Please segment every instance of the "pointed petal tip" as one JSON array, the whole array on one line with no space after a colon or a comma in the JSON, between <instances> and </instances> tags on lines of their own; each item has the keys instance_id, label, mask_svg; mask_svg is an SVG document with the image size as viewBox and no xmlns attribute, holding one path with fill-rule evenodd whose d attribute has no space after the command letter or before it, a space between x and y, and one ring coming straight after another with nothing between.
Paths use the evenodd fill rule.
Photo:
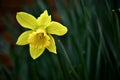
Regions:
<instances>
[{"instance_id":1,"label":"pointed petal tip","mask_svg":"<svg viewBox=\"0 0 120 80\"><path fill-rule=\"evenodd\" d=\"M56 54L58 53L55 51L50 51L51 53Z\"/></svg>"},{"instance_id":2,"label":"pointed petal tip","mask_svg":"<svg viewBox=\"0 0 120 80\"><path fill-rule=\"evenodd\" d=\"M16 12L16 14L19 14L21 12Z\"/></svg>"},{"instance_id":3,"label":"pointed petal tip","mask_svg":"<svg viewBox=\"0 0 120 80\"><path fill-rule=\"evenodd\" d=\"M44 14L48 15L48 11L46 10L44 10L42 14Z\"/></svg>"},{"instance_id":4,"label":"pointed petal tip","mask_svg":"<svg viewBox=\"0 0 120 80\"><path fill-rule=\"evenodd\" d=\"M32 57L33 60L37 59L39 57Z\"/></svg>"},{"instance_id":5,"label":"pointed petal tip","mask_svg":"<svg viewBox=\"0 0 120 80\"><path fill-rule=\"evenodd\" d=\"M24 12L17 12L16 15L17 18L19 15L26 13Z\"/></svg>"},{"instance_id":6,"label":"pointed petal tip","mask_svg":"<svg viewBox=\"0 0 120 80\"><path fill-rule=\"evenodd\" d=\"M19 45L18 41L14 44Z\"/></svg>"},{"instance_id":7,"label":"pointed petal tip","mask_svg":"<svg viewBox=\"0 0 120 80\"><path fill-rule=\"evenodd\" d=\"M31 58L34 60L38 58L39 57L41 56L32 56L31 54Z\"/></svg>"},{"instance_id":8,"label":"pointed petal tip","mask_svg":"<svg viewBox=\"0 0 120 80\"><path fill-rule=\"evenodd\" d=\"M49 52L56 54L57 54L57 51L51 48L47 48Z\"/></svg>"},{"instance_id":9,"label":"pointed petal tip","mask_svg":"<svg viewBox=\"0 0 120 80\"><path fill-rule=\"evenodd\" d=\"M32 59L34 59L34 60L38 58L42 55L43 51L41 54L37 53L40 55L31 55ZM32 54L33 54L33 53L32 52Z\"/></svg>"},{"instance_id":10,"label":"pointed petal tip","mask_svg":"<svg viewBox=\"0 0 120 80\"><path fill-rule=\"evenodd\" d=\"M46 10L43 11L46 13L48 13L48 11Z\"/></svg>"},{"instance_id":11,"label":"pointed petal tip","mask_svg":"<svg viewBox=\"0 0 120 80\"><path fill-rule=\"evenodd\" d=\"M16 45L24 45L26 44L22 44L20 43L22 42L18 41L17 40Z\"/></svg>"},{"instance_id":12,"label":"pointed petal tip","mask_svg":"<svg viewBox=\"0 0 120 80\"><path fill-rule=\"evenodd\" d=\"M54 53L55 54L57 54L56 50Z\"/></svg>"},{"instance_id":13,"label":"pointed petal tip","mask_svg":"<svg viewBox=\"0 0 120 80\"><path fill-rule=\"evenodd\" d=\"M57 54L57 51L55 50L52 51L48 50L52 53Z\"/></svg>"},{"instance_id":14,"label":"pointed petal tip","mask_svg":"<svg viewBox=\"0 0 120 80\"><path fill-rule=\"evenodd\" d=\"M51 53L57 54L57 51L56 50L52 50L51 48L51 52L50 50L49 48L49 50Z\"/></svg>"}]
</instances>

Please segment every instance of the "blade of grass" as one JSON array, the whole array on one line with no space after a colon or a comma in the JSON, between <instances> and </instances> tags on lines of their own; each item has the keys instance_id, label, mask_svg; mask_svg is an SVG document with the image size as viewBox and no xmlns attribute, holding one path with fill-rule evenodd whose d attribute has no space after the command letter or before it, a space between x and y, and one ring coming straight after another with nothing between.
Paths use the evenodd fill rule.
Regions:
<instances>
[{"instance_id":1,"label":"blade of grass","mask_svg":"<svg viewBox=\"0 0 120 80\"><path fill-rule=\"evenodd\" d=\"M74 69L74 67L73 67L71 62L69 58L65 49L60 40L58 40L59 43L63 51L68 62L73 73L75 78L77 79L75 80L79 80L79 76L78 75Z\"/></svg>"}]
</instances>

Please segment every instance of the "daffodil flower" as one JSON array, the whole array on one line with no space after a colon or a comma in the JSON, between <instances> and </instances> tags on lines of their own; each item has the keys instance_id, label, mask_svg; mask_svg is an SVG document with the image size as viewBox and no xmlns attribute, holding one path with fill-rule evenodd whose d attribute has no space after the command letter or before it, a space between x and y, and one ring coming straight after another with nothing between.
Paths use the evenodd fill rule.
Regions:
<instances>
[{"instance_id":1,"label":"daffodil flower","mask_svg":"<svg viewBox=\"0 0 120 80\"><path fill-rule=\"evenodd\" d=\"M56 53L56 48L55 41L51 34L52 34L56 35L61 36L67 33L67 28L61 24L57 22L53 21L51 21L51 16L49 16L47 10L46 10L39 16L41 17L36 18L30 14L29 14L25 12L18 12L16 16L16 18L18 22L22 27L30 29L30 30L23 32L19 37L16 43L18 45L24 45L29 44L30 52L31 57L34 59L38 58L45 50L45 49L49 49L47 50L49 51L56 54L57 52Z\"/></svg>"}]
</instances>

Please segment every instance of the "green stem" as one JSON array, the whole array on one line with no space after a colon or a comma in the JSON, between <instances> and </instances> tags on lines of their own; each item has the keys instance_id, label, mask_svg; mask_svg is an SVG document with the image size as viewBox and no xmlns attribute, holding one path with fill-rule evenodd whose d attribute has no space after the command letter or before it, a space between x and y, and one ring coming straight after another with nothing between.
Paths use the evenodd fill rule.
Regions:
<instances>
[{"instance_id":1,"label":"green stem","mask_svg":"<svg viewBox=\"0 0 120 80\"><path fill-rule=\"evenodd\" d=\"M67 54L67 53L63 45L59 39L58 41L64 53L67 60L70 65L70 67L73 73L75 78L77 79L75 80L80 80L78 75L74 69L68 55Z\"/></svg>"}]
</instances>

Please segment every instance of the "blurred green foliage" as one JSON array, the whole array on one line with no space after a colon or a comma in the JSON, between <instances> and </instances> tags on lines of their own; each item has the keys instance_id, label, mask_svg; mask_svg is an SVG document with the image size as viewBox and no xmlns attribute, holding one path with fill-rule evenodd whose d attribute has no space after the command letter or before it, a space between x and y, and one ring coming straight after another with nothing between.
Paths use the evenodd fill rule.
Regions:
<instances>
[{"instance_id":1,"label":"blurred green foliage","mask_svg":"<svg viewBox=\"0 0 120 80\"><path fill-rule=\"evenodd\" d=\"M64 25L68 27L69 30L67 34L61 38L54 36L56 39L57 50L58 54L56 55L55 55L51 53L46 50L42 56L35 60L32 59L29 54L29 50L28 45L26 46L16 46L14 43L14 48L10 48L9 53L13 63L13 67L12 70L8 69L8 68L1 64L0 65L0 72L4 71L3 72L4 76L0 76L0 80L119 80L120 78L120 4L119 0L55 0L55 2L56 8L52 8L47 0L35 0L35 4L34 8L30 8L29 5L25 5L23 9L23 11L25 11L37 17L45 10L47 9L49 13L49 14L53 15L54 10L55 11L56 9L58 13L60 18L60 22ZM7 15L3 20L7 30L10 32L15 43L19 35L20 34L24 31L22 27L18 26L15 21L12 20L14 24L11 24L10 22L12 18L11 15ZM53 16L53 20L55 20Z\"/></svg>"}]
</instances>

